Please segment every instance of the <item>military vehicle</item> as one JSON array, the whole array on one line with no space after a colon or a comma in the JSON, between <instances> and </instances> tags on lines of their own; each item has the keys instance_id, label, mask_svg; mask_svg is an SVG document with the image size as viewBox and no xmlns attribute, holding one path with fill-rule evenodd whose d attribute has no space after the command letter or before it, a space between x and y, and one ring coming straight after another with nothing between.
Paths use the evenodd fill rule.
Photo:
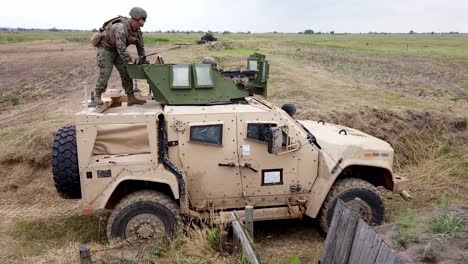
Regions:
<instances>
[{"instance_id":1,"label":"military vehicle","mask_svg":"<svg viewBox=\"0 0 468 264\"><path fill-rule=\"evenodd\" d=\"M103 106L88 107L74 116L75 124L61 128L56 132L52 158L53 177L58 192L62 197L80 199L82 212L89 213L106 209L112 210L107 227L107 236L135 240L158 239L173 235L181 224L182 216L197 218L220 224L226 212L236 211L241 219L246 205L254 206L254 220L294 219L306 216L319 219L321 227L327 231L336 201L340 199L358 208L362 217L369 222L380 224L384 216L384 205L376 187L381 186L394 192L407 195L405 188L406 179L394 174L392 170L394 151L388 143L357 130L323 121L299 120L294 118L295 107L290 104L280 108L266 101L269 64L264 55L254 54L247 59L247 69L239 71L221 71L209 64L171 64L127 65L131 78L147 80L151 94L140 97L149 101L145 104L127 107L125 95L120 97L120 105L105 97Z\"/></svg>"},{"instance_id":2,"label":"military vehicle","mask_svg":"<svg viewBox=\"0 0 468 264\"><path fill-rule=\"evenodd\" d=\"M204 44L208 42L218 41L217 40L217 38L213 36L214 35L210 32L208 32L199 39L201 40L197 40L196 43L197 44Z\"/></svg>"}]
</instances>

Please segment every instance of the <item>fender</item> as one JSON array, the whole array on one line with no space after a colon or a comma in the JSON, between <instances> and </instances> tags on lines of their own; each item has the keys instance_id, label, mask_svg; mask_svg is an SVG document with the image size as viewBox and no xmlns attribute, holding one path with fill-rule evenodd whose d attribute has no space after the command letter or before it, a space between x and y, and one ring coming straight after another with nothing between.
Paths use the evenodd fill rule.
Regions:
<instances>
[{"instance_id":1,"label":"fender","mask_svg":"<svg viewBox=\"0 0 468 264\"><path fill-rule=\"evenodd\" d=\"M391 175L391 183L384 187L391 190L395 190L395 175L393 175L391 168L388 167L388 163L384 162L360 160L351 159L344 161L336 168L336 162L332 161L324 152L320 151L318 161L318 176L312 187L311 191L307 200L306 209L307 207L305 214L310 217L315 218L318 214L325 199L332 186L343 170L348 167L355 165L364 166L383 169Z\"/></svg>"},{"instance_id":2,"label":"fender","mask_svg":"<svg viewBox=\"0 0 468 264\"><path fill-rule=\"evenodd\" d=\"M100 195L93 201L93 205L97 200L98 202L96 209L104 209L115 190L122 182L131 180L134 181L147 182L151 182L165 184L169 186L175 199L179 199L180 193L179 194L178 181L176 176L166 169L164 167L161 163L154 171L143 171L133 172L129 171L129 173L120 177L114 182Z\"/></svg>"}]
</instances>

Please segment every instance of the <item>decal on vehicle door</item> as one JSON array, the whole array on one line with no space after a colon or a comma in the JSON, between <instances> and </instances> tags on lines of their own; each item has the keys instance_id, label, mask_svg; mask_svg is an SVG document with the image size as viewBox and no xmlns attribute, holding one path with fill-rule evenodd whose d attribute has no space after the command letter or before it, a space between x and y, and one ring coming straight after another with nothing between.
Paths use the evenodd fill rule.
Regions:
<instances>
[{"instance_id":1,"label":"decal on vehicle door","mask_svg":"<svg viewBox=\"0 0 468 264\"><path fill-rule=\"evenodd\" d=\"M251 154L251 150L250 145L242 145L242 150L243 156L250 156Z\"/></svg>"},{"instance_id":2,"label":"decal on vehicle door","mask_svg":"<svg viewBox=\"0 0 468 264\"><path fill-rule=\"evenodd\" d=\"M268 169L266 170L262 170L262 186L275 185L282 185L283 183L283 169Z\"/></svg>"}]
</instances>

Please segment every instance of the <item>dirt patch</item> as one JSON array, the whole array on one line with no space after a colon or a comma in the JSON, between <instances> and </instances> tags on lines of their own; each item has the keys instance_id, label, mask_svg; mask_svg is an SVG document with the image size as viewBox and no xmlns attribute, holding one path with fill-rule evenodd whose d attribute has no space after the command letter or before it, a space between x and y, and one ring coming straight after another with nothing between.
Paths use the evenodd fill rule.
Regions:
<instances>
[{"instance_id":1,"label":"dirt patch","mask_svg":"<svg viewBox=\"0 0 468 264\"><path fill-rule=\"evenodd\" d=\"M416 263L433 263L456 264L468 263L468 255L466 254L468 247L468 212L468 205L459 205L447 210L436 210L432 214L416 215L411 221L399 222L395 224L388 224L378 227L377 230L386 243L396 249L404 262L409 264ZM449 233L454 231L454 227L450 225L450 220L453 223L459 223L460 230L455 233ZM437 225L442 225L443 230L437 229ZM446 217L453 215L454 218Z\"/></svg>"}]
</instances>

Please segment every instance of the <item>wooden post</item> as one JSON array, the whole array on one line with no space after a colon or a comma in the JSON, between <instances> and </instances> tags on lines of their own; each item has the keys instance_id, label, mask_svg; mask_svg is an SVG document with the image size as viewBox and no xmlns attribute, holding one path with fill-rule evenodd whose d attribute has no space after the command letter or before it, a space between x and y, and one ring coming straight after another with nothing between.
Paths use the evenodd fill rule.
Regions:
<instances>
[{"instance_id":1,"label":"wooden post","mask_svg":"<svg viewBox=\"0 0 468 264\"><path fill-rule=\"evenodd\" d=\"M80 250L80 264L92 264L90 250L89 246L86 244L81 244L80 247L79 252Z\"/></svg>"},{"instance_id":2,"label":"wooden post","mask_svg":"<svg viewBox=\"0 0 468 264\"><path fill-rule=\"evenodd\" d=\"M88 106L88 96L87 83L88 82L84 81L83 80L82 85L84 93L84 97L85 107L87 110Z\"/></svg>"},{"instance_id":3,"label":"wooden post","mask_svg":"<svg viewBox=\"0 0 468 264\"><path fill-rule=\"evenodd\" d=\"M348 261L353 243L357 226L359 217L359 209L357 208L351 207L351 215L349 221L348 228L347 228L343 237L344 242L340 251L340 258L338 261L339 264L344 264L348 263ZM356 203L358 203L362 200L359 198L355 198Z\"/></svg>"},{"instance_id":4,"label":"wooden post","mask_svg":"<svg viewBox=\"0 0 468 264\"><path fill-rule=\"evenodd\" d=\"M245 225L249 235L250 235L251 242L253 242L254 238L253 213L253 206L249 205L248 204L245 208Z\"/></svg>"},{"instance_id":5,"label":"wooden post","mask_svg":"<svg viewBox=\"0 0 468 264\"><path fill-rule=\"evenodd\" d=\"M233 228L234 244L236 244L237 239L240 243L242 250L250 264L258 264L262 263L252 247L248 238L246 235L244 228L241 223L237 218L234 213L230 213L232 214L231 219L235 219L231 222Z\"/></svg>"},{"instance_id":6,"label":"wooden post","mask_svg":"<svg viewBox=\"0 0 468 264\"><path fill-rule=\"evenodd\" d=\"M356 263L363 264L402 264L401 258L387 246L379 236L364 220L360 219L358 208L347 208L343 201L338 200L335 206L333 216L319 263L324 264L352 264ZM359 204L360 200L356 197L355 204Z\"/></svg>"}]
</instances>

